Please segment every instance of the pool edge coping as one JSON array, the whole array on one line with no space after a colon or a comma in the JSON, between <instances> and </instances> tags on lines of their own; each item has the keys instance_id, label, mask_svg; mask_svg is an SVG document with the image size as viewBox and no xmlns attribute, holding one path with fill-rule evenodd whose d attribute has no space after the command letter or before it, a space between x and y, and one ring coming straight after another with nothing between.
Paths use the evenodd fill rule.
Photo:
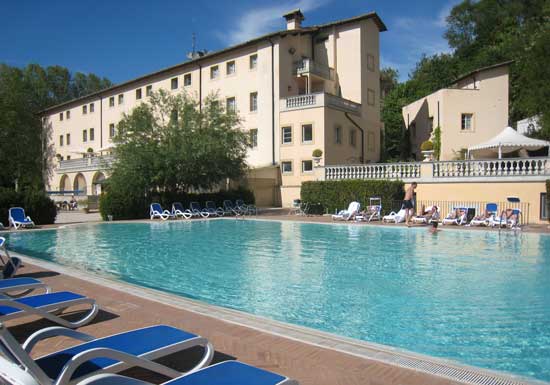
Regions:
<instances>
[{"instance_id":1,"label":"pool edge coping","mask_svg":"<svg viewBox=\"0 0 550 385\"><path fill-rule=\"evenodd\" d=\"M467 384L478 385L550 385L549 382L461 363L453 360L423 354L381 344L351 338L303 326L296 325L233 309L210 304L159 290L119 280L114 276L102 275L90 270L81 270L10 251L10 253L36 266L132 295L179 309L273 335L367 360L371 360Z\"/></svg>"}]
</instances>

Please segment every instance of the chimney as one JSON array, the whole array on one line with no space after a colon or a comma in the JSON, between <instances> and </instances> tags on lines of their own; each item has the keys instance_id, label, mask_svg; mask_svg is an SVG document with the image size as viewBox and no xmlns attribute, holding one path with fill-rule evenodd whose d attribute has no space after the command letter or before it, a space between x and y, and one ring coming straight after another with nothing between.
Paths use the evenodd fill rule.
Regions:
<instances>
[{"instance_id":1,"label":"chimney","mask_svg":"<svg viewBox=\"0 0 550 385\"><path fill-rule=\"evenodd\" d=\"M300 29L301 27L301 23L304 19L304 15L302 13L300 9L295 9L291 11L283 15L283 16L286 20L287 24L287 30L291 30Z\"/></svg>"}]
</instances>

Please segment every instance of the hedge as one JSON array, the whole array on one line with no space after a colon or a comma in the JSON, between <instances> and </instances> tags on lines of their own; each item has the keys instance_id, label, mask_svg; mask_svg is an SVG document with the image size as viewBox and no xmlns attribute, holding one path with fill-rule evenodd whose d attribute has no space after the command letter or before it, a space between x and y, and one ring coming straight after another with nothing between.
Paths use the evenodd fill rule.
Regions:
<instances>
[{"instance_id":1,"label":"hedge","mask_svg":"<svg viewBox=\"0 0 550 385\"><path fill-rule=\"evenodd\" d=\"M548 218L549 223L550 221L550 180L547 180L546 183L546 197L547 211L546 211Z\"/></svg>"},{"instance_id":2,"label":"hedge","mask_svg":"<svg viewBox=\"0 0 550 385\"><path fill-rule=\"evenodd\" d=\"M245 203L252 204L256 202L252 191L242 188L234 190L226 190L215 193L211 193L189 194L185 193L175 194L160 194L150 199L144 198L134 197L112 191L108 191L100 197L100 212L103 220L107 220L108 215L112 215L114 220L141 219L149 217L149 206L151 202L157 202L161 204L164 209L171 209L172 203L177 202L181 202L184 207L189 207L190 202L199 202L203 207L206 201L214 201L218 207L222 207L224 199L234 201L241 198Z\"/></svg>"},{"instance_id":3,"label":"hedge","mask_svg":"<svg viewBox=\"0 0 550 385\"><path fill-rule=\"evenodd\" d=\"M398 201L403 199L404 191L404 183L400 181L372 180L342 180L340 181L314 181L302 183L301 194L301 198L302 202L307 202L314 206L314 213L320 214L324 212L332 213L337 210L346 209L351 201L359 201L363 207L369 205L369 198L374 197L380 197L382 201L383 214L391 211L394 201Z\"/></svg>"},{"instance_id":4,"label":"hedge","mask_svg":"<svg viewBox=\"0 0 550 385\"><path fill-rule=\"evenodd\" d=\"M54 223L57 213L55 203L42 191L38 191L18 192L13 189L7 188L0 188L0 220L6 227L8 224L9 208L14 207L23 207L25 211L26 215L30 216L34 223L38 225L50 224Z\"/></svg>"}]
</instances>

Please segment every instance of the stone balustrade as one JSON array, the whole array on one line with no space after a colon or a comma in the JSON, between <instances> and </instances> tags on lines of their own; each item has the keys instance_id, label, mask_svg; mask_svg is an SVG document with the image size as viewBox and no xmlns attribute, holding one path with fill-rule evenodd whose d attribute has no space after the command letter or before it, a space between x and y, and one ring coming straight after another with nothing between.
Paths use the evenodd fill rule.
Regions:
<instances>
[{"instance_id":1,"label":"stone balustrade","mask_svg":"<svg viewBox=\"0 0 550 385\"><path fill-rule=\"evenodd\" d=\"M341 166L325 166L325 179L328 180L355 179L389 179L393 180L398 179L403 180L420 178L420 169L421 163L416 162L414 163L388 163Z\"/></svg>"},{"instance_id":2,"label":"stone balustrade","mask_svg":"<svg viewBox=\"0 0 550 385\"><path fill-rule=\"evenodd\" d=\"M57 168L56 167L56 172L60 173L71 172L79 172L99 170L108 169L111 165L114 159L113 156L95 156L93 157L89 157L66 160L60 161Z\"/></svg>"}]
</instances>

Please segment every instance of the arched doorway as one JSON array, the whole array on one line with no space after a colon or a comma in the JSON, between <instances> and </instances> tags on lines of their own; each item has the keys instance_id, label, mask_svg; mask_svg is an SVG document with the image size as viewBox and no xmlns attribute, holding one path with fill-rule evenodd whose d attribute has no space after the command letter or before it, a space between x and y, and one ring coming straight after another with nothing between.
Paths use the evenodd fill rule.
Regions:
<instances>
[{"instance_id":1,"label":"arched doorway","mask_svg":"<svg viewBox=\"0 0 550 385\"><path fill-rule=\"evenodd\" d=\"M102 184L105 179L106 179L104 174L103 173L98 171L94 176L92 182L92 195L101 195L102 189Z\"/></svg>"},{"instance_id":2,"label":"arched doorway","mask_svg":"<svg viewBox=\"0 0 550 385\"><path fill-rule=\"evenodd\" d=\"M73 185L75 191L79 191L78 195L87 195L87 189L86 180L84 176L80 173L75 176L75 177Z\"/></svg>"},{"instance_id":3,"label":"arched doorway","mask_svg":"<svg viewBox=\"0 0 550 385\"><path fill-rule=\"evenodd\" d=\"M70 191L71 189L71 184L68 175L65 174L61 176L61 177L59 185L59 191L63 192L64 191Z\"/></svg>"}]
</instances>

